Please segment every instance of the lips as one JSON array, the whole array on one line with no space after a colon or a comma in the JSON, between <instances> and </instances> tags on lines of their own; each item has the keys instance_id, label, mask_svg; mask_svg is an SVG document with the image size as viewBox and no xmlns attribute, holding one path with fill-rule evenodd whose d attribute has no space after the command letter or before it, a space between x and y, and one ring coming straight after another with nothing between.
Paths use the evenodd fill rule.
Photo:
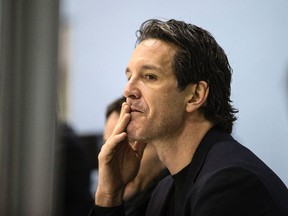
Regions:
<instances>
[{"instance_id":1,"label":"lips","mask_svg":"<svg viewBox=\"0 0 288 216\"><path fill-rule=\"evenodd\" d=\"M131 105L130 110L131 108L131 112L145 113L144 112L144 110L142 108L135 106Z\"/></svg>"},{"instance_id":2,"label":"lips","mask_svg":"<svg viewBox=\"0 0 288 216\"><path fill-rule=\"evenodd\" d=\"M132 108L131 106L131 112L137 112L144 113L138 108Z\"/></svg>"}]
</instances>

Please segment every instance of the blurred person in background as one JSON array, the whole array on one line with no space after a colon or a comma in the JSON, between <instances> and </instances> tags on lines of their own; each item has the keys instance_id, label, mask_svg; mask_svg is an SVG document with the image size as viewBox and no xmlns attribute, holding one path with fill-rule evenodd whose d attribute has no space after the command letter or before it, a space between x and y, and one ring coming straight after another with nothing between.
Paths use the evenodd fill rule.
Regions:
<instances>
[{"instance_id":1,"label":"blurred person in background","mask_svg":"<svg viewBox=\"0 0 288 216\"><path fill-rule=\"evenodd\" d=\"M61 151L63 167L62 177L63 201L63 214L58 214L65 216L87 216L93 204L94 200L90 192L90 171L89 160L84 147L82 143L72 127L65 123L63 123L60 128L60 137Z\"/></svg>"}]
</instances>

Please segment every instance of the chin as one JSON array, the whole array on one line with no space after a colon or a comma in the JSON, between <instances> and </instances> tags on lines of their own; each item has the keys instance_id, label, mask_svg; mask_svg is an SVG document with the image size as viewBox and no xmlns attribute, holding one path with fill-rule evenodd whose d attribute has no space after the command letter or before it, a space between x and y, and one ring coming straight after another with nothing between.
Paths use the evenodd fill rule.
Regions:
<instances>
[{"instance_id":1,"label":"chin","mask_svg":"<svg viewBox=\"0 0 288 216\"><path fill-rule=\"evenodd\" d=\"M127 131L128 139L132 141L141 141L141 139L142 141L141 136L139 136L139 135L135 130L131 130L127 129Z\"/></svg>"},{"instance_id":2,"label":"chin","mask_svg":"<svg viewBox=\"0 0 288 216\"><path fill-rule=\"evenodd\" d=\"M135 126L137 125L129 123L131 124L128 125L128 126L126 131L128 136L128 139L132 141L145 141L146 136L142 133L144 131L140 130L142 129Z\"/></svg>"},{"instance_id":3,"label":"chin","mask_svg":"<svg viewBox=\"0 0 288 216\"><path fill-rule=\"evenodd\" d=\"M128 138L128 140L133 141L137 141L138 140L137 136L133 133L129 132L127 132Z\"/></svg>"}]
</instances>

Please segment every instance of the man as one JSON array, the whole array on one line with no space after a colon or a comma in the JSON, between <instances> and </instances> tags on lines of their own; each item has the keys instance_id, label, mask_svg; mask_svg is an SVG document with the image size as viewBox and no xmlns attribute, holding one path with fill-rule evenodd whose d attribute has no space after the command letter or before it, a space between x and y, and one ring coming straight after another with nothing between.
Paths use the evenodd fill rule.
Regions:
<instances>
[{"instance_id":1,"label":"man","mask_svg":"<svg viewBox=\"0 0 288 216\"><path fill-rule=\"evenodd\" d=\"M126 71L128 82L123 93L127 100L123 104L119 120L111 135L103 146L99 156L99 182L95 197L95 206L93 210L95 215L124 215L123 196L126 184L136 176L146 144L154 146L160 159L168 169L171 175L163 179L156 188L150 201L146 214L151 216L188 215L198 216L215 215L250 215L288 215L288 190L282 181L258 158L250 151L232 138L231 133L236 111L231 105L230 95L231 69L227 58L223 50L206 30L196 26L175 20L164 21L156 20L148 20L142 24L138 33L138 42L129 62Z\"/></svg>"},{"instance_id":2,"label":"man","mask_svg":"<svg viewBox=\"0 0 288 216\"><path fill-rule=\"evenodd\" d=\"M152 145L147 145L144 152L139 170L136 177L130 182L126 185L124 194L123 199L125 202L125 211L127 216L144 216L152 193L155 187L160 180L164 177L168 175L167 170L159 159L155 150ZM106 114L106 121L103 134L104 142L110 137L117 122L119 118L122 105L127 99L124 97L120 97L114 101L107 107Z\"/></svg>"}]
</instances>

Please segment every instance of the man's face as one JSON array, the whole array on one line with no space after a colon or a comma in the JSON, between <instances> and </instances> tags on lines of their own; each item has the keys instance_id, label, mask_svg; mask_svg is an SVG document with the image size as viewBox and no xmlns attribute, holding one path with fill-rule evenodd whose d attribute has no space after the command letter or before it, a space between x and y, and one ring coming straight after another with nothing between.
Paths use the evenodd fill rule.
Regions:
<instances>
[{"instance_id":1,"label":"man's face","mask_svg":"<svg viewBox=\"0 0 288 216\"><path fill-rule=\"evenodd\" d=\"M148 39L140 43L135 49L128 64L126 71L128 82L124 90L124 95L131 109L131 121L127 127L127 131L129 138L148 142L153 140L169 138L179 131L183 125L186 105L185 98L185 91L181 92L177 89L177 81L173 71L172 63L177 48L171 44L160 40Z\"/></svg>"}]
</instances>

